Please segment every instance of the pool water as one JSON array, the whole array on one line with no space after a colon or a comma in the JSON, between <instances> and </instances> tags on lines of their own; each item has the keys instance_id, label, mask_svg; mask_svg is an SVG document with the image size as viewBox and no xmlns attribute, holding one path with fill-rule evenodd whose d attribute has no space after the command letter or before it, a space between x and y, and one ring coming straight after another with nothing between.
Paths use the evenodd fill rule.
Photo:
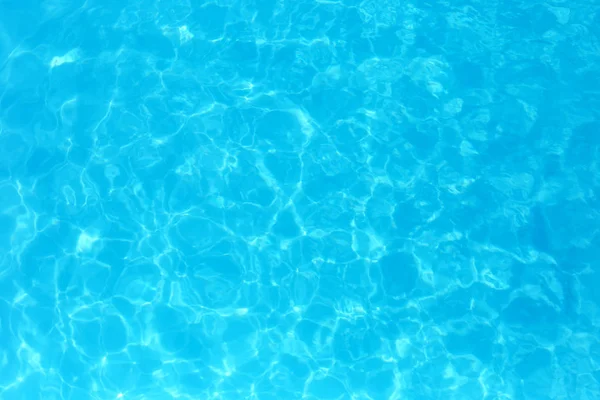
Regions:
<instances>
[{"instance_id":1,"label":"pool water","mask_svg":"<svg viewBox=\"0 0 600 400\"><path fill-rule=\"evenodd\" d=\"M600 399L600 101L600 0L406 2L397 0L197 0L0 0L0 398L4 400L183 400L343 400Z\"/></svg>"}]
</instances>

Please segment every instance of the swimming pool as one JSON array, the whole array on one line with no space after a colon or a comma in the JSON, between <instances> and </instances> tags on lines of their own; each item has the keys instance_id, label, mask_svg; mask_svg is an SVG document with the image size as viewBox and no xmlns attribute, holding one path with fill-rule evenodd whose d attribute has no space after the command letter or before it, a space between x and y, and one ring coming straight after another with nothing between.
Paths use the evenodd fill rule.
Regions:
<instances>
[{"instance_id":1,"label":"swimming pool","mask_svg":"<svg viewBox=\"0 0 600 400\"><path fill-rule=\"evenodd\" d=\"M11 399L222 399L361 399L600 399L599 257L600 6L598 2L457 1L404 3L396 0L282 1L82 1L0 0L0 398Z\"/></svg>"}]
</instances>

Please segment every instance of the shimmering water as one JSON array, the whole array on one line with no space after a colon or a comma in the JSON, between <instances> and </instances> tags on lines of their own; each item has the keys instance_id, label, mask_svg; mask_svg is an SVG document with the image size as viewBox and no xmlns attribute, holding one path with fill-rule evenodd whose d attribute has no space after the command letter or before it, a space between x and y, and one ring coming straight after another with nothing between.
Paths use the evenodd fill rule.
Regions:
<instances>
[{"instance_id":1,"label":"shimmering water","mask_svg":"<svg viewBox=\"0 0 600 400\"><path fill-rule=\"evenodd\" d=\"M600 399L600 207L600 0L406 2L397 0L281 1L0 0L0 398L4 400L168 399L339 400Z\"/></svg>"}]
</instances>

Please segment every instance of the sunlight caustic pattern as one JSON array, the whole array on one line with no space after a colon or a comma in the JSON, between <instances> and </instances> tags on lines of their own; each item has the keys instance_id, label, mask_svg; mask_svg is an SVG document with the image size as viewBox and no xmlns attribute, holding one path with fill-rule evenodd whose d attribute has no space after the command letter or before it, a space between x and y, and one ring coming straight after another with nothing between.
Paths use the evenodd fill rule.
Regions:
<instances>
[{"instance_id":1,"label":"sunlight caustic pattern","mask_svg":"<svg viewBox=\"0 0 600 400\"><path fill-rule=\"evenodd\" d=\"M201 1L0 0L0 398L8 400L161 400L176 399L251 400L595 399L600 397L599 203L600 105L600 8L597 1L507 1L402 2L397 0Z\"/></svg>"}]
</instances>

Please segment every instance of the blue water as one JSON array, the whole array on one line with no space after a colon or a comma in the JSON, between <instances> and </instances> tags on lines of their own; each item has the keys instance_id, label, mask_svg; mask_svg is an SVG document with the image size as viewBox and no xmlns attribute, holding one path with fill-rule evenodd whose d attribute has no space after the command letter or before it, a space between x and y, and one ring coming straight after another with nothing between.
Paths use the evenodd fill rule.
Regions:
<instances>
[{"instance_id":1,"label":"blue water","mask_svg":"<svg viewBox=\"0 0 600 400\"><path fill-rule=\"evenodd\" d=\"M170 399L443 400L599 399L600 393L600 4L599 0L403 2L397 0L199 1L0 0L0 398L4 400L155 400Z\"/></svg>"}]
</instances>

